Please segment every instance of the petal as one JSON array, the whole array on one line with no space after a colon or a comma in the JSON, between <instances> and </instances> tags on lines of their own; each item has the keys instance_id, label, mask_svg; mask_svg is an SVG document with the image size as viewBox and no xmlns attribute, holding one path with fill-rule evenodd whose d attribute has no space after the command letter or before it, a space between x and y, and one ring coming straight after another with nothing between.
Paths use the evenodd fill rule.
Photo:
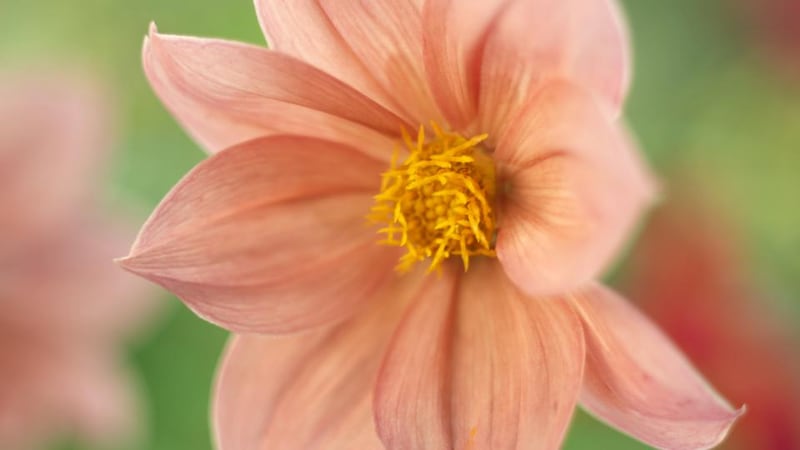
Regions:
<instances>
[{"instance_id":1,"label":"petal","mask_svg":"<svg viewBox=\"0 0 800 450\"><path fill-rule=\"evenodd\" d=\"M448 373L450 362L450 341L453 335L453 314L459 279L454 270L448 270L440 279L429 277L424 290L415 299L392 340L378 376L374 406L378 433L388 449L436 448L441 449L453 448L453 440L450 430L450 416L448 392Z\"/></svg>"},{"instance_id":2,"label":"petal","mask_svg":"<svg viewBox=\"0 0 800 450\"><path fill-rule=\"evenodd\" d=\"M486 40L493 24L508 2L504 0L487 0L472 2L461 2L454 0L430 0L425 3L423 10L424 60L427 77L432 93L440 109L452 127L457 129L468 126L476 116L479 98L481 64Z\"/></svg>"},{"instance_id":3,"label":"petal","mask_svg":"<svg viewBox=\"0 0 800 450\"><path fill-rule=\"evenodd\" d=\"M628 39L616 1L610 0L513 0L499 18L488 36L483 55L480 94L481 121L484 131L495 133L517 114L518 109L523 107L527 99L546 82L555 78L564 78L584 87L593 93L613 115L618 115L628 84L629 58Z\"/></svg>"},{"instance_id":4,"label":"petal","mask_svg":"<svg viewBox=\"0 0 800 450\"><path fill-rule=\"evenodd\" d=\"M301 61L280 53L249 45L219 40L164 35L158 34L153 26L143 48L144 67L149 80L161 99L192 135L212 152L267 134L296 134L326 138L350 144L366 150L377 149L388 154L391 147L391 139L398 135L404 123L390 112L343 83Z\"/></svg>"},{"instance_id":5,"label":"petal","mask_svg":"<svg viewBox=\"0 0 800 450\"><path fill-rule=\"evenodd\" d=\"M364 219L372 203L371 194L377 191L382 165L351 148L316 139L276 136L255 140L221 152L200 164L181 181L162 202L145 225L128 257L120 262L125 268L164 286L180 297L200 315L231 330L273 333L303 329L346 317L374 292L385 279L393 274L391 268L397 259L397 253L375 244L375 235Z\"/></svg>"},{"instance_id":6,"label":"petal","mask_svg":"<svg viewBox=\"0 0 800 450\"><path fill-rule=\"evenodd\" d=\"M113 262L113 258L124 251L135 234L134 230L123 224L88 216L66 225L49 239L27 246L25 254L18 255L0 273L0 315L5 323L31 330L82 337L92 340L105 340L133 333L151 319L160 305L150 287L146 282L120 270Z\"/></svg>"},{"instance_id":7,"label":"petal","mask_svg":"<svg viewBox=\"0 0 800 450\"><path fill-rule=\"evenodd\" d=\"M473 267L456 288L443 283L433 295L419 297L404 319L394 337L378 378L375 406L379 434L389 449L423 448L530 449L550 449L558 447L566 431L579 394L584 357L584 342L579 321L568 303L560 299L539 299L526 297L509 282L495 263L480 263Z\"/></svg>"},{"instance_id":8,"label":"petal","mask_svg":"<svg viewBox=\"0 0 800 450\"><path fill-rule=\"evenodd\" d=\"M372 421L372 390L379 365L389 339L410 297L419 289L421 276L417 274L399 278L371 302L369 308L339 325L310 331L301 335L273 337L246 335L235 336L229 345L218 375L213 411L217 447L221 450L322 448L329 449L382 449Z\"/></svg>"},{"instance_id":9,"label":"petal","mask_svg":"<svg viewBox=\"0 0 800 450\"><path fill-rule=\"evenodd\" d=\"M320 0L321 7L338 33L382 87L389 93L396 104L417 124L426 124L431 120L441 121L440 115L433 100L426 79L423 61L423 35L419 2L414 0L399 0L387 1L357 0L346 2L338 0Z\"/></svg>"},{"instance_id":10,"label":"petal","mask_svg":"<svg viewBox=\"0 0 800 450\"><path fill-rule=\"evenodd\" d=\"M255 5L261 27L271 48L295 57L308 63L343 81L393 111L397 110L395 102L373 76L369 67L363 64L332 24L329 18L317 0L255 0Z\"/></svg>"},{"instance_id":11,"label":"petal","mask_svg":"<svg viewBox=\"0 0 800 450\"><path fill-rule=\"evenodd\" d=\"M581 405L602 420L644 442L659 448L682 449L710 448L722 441L737 417L743 413L743 409L736 411L714 391L678 350L652 323L616 294L600 286L596 286L575 298L576 308L584 323L587 346L587 363Z\"/></svg>"},{"instance_id":12,"label":"petal","mask_svg":"<svg viewBox=\"0 0 800 450\"><path fill-rule=\"evenodd\" d=\"M107 145L107 131L108 125L99 89L87 79L67 74L59 76L30 73L9 74L0 78L0 187L0 207L7 212L0 217L0 233L3 237L2 253L6 255L19 250L56 230L90 199L92 180L96 179Z\"/></svg>"},{"instance_id":13,"label":"petal","mask_svg":"<svg viewBox=\"0 0 800 450\"><path fill-rule=\"evenodd\" d=\"M495 154L500 174L506 181L506 190L497 242L498 257L512 280L525 291L533 295L550 295L566 291L596 277L615 254L644 208L653 196L653 187L647 172L626 135L608 122L591 97L579 89L566 83L550 84L533 98L512 125L501 141Z\"/></svg>"}]
</instances>

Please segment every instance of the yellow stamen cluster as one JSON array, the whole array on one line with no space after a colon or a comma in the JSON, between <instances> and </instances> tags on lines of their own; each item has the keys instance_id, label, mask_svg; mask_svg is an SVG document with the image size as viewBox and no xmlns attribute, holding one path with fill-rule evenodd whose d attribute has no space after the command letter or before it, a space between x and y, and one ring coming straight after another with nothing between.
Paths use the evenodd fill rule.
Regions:
<instances>
[{"instance_id":1,"label":"yellow stamen cluster","mask_svg":"<svg viewBox=\"0 0 800 450\"><path fill-rule=\"evenodd\" d=\"M431 123L432 136L426 136L426 130L421 125L415 142L405 131L403 136L409 155L401 165L397 164L398 155L396 151L390 169L382 175L381 192L374 197L376 201L369 216L373 222L388 224L378 232L385 235L384 245L406 247L407 253L400 259L397 270L408 271L415 263L431 258L429 272L438 269L444 260L453 255L460 255L466 272L469 266L469 257L479 255L494 256L495 218L493 208L495 192L495 171L493 161L478 147L488 136L482 135L467 139L458 134L445 132L435 123Z\"/></svg>"}]
</instances>

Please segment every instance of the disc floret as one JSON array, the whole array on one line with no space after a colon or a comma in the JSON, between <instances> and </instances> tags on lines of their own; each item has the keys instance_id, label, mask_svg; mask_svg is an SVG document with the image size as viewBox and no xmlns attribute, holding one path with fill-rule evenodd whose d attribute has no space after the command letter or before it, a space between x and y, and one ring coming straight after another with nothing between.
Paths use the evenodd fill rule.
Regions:
<instances>
[{"instance_id":1,"label":"disc floret","mask_svg":"<svg viewBox=\"0 0 800 450\"><path fill-rule=\"evenodd\" d=\"M382 175L382 186L369 217L372 222L387 224L378 231L384 236L381 244L406 248L407 252L399 261L397 269L404 272L410 269L418 262L430 259L429 272L438 269L445 260L454 255L460 256L466 272L471 256L494 256L494 238L496 222L493 207L495 192L495 171L493 162L479 146L489 135L480 135L467 139L456 133L445 132L435 123L431 123L432 137L421 125L415 141L405 131L402 137L409 154L405 161L398 165L398 151L393 157L390 169Z\"/></svg>"}]
</instances>

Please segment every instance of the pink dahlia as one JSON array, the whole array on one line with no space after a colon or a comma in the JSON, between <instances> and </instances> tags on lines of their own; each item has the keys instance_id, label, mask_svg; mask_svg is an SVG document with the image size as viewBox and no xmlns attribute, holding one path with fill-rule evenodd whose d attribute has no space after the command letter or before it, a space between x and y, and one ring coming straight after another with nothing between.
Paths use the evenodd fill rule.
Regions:
<instances>
[{"instance_id":1,"label":"pink dahlia","mask_svg":"<svg viewBox=\"0 0 800 450\"><path fill-rule=\"evenodd\" d=\"M633 299L641 299L641 305L712 381L726 392L735 401L748 403L748 410L726 443L729 448L740 450L788 450L800 448L800 428L796 425L800 412L800 361L796 359L797 338L771 308L767 295L759 292L745 263L749 260L743 251L744 246L732 224L708 194L703 194L702 184L683 178L676 196L656 211L631 259L631 271L625 287Z\"/></svg>"},{"instance_id":2,"label":"pink dahlia","mask_svg":"<svg viewBox=\"0 0 800 450\"><path fill-rule=\"evenodd\" d=\"M653 194L650 179L628 137L616 122L628 82L628 43L616 4L605 0L492 0L292 1L260 0L255 5L271 49L220 40L161 35L153 27L143 49L145 71L157 93L186 129L212 153L171 191L144 226L123 266L173 291L199 315L236 333L220 368L214 403L215 434L220 449L287 448L494 449L559 447L577 402L606 422L652 445L673 448L708 448L721 440L739 413L717 396L668 340L618 295L592 281L600 274Z\"/></svg>"},{"instance_id":3,"label":"pink dahlia","mask_svg":"<svg viewBox=\"0 0 800 450\"><path fill-rule=\"evenodd\" d=\"M125 246L133 231L102 216L89 194L107 146L104 114L97 90L81 78L21 73L0 75L0 207L4 212L0 220L0 343L0 448L13 450L36 448L65 433L76 433L85 439L107 441L129 435L136 423L136 399L129 374L120 362L118 345L149 308L142 282L117 271L111 259Z\"/></svg>"}]
</instances>

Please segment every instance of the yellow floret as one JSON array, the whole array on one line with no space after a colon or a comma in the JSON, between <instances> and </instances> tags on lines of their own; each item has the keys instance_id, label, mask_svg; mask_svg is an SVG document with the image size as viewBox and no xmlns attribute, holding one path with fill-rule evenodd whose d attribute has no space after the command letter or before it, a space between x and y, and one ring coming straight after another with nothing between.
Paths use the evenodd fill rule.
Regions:
<instances>
[{"instance_id":1,"label":"yellow floret","mask_svg":"<svg viewBox=\"0 0 800 450\"><path fill-rule=\"evenodd\" d=\"M376 202L369 216L370 221L387 224L378 231L385 236L381 244L406 248L407 252L399 261L397 269L405 272L418 262L430 258L429 272L438 269L444 260L453 255L459 255L466 271L469 267L469 257L479 255L494 256L495 215L492 207L495 194L495 169L491 158L485 155L479 145L489 136L481 135L467 139L458 134L445 132L435 123L430 123L434 134L428 139L425 128L421 125L415 141L405 131L402 138L410 155L398 166L398 151L393 156L390 169L383 174L380 193L374 197Z\"/></svg>"}]
</instances>

